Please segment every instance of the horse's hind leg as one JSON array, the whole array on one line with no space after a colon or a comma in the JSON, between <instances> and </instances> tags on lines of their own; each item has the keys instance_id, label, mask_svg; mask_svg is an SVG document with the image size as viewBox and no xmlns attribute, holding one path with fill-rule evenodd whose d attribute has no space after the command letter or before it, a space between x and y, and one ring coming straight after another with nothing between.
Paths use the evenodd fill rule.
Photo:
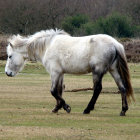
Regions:
<instances>
[{"instance_id":1,"label":"horse's hind leg","mask_svg":"<svg viewBox=\"0 0 140 140\"><path fill-rule=\"evenodd\" d=\"M94 108L94 106L99 95L102 89L102 80L103 74L99 72L93 72L93 78L94 88L94 92L92 97L87 107L84 111L83 114L89 114L91 110L95 109Z\"/></svg>"},{"instance_id":2,"label":"horse's hind leg","mask_svg":"<svg viewBox=\"0 0 140 140\"><path fill-rule=\"evenodd\" d=\"M122 101L122 109L120 115L121 116L125 116L125 114L128 109L128 105L126 95L126 90L121 78L116 66L116 62L111 66L110 71L110 72L116 83L121 93Z\"/></svg>"},{"instance_id":3,"label":"horse's hind leg","mask_svg":"<svg viewBox=\"0 0 140 140\"><path fill-rule=\"evenodd\" d=\"M62 95L63 88L62 90L63 86L62 85L63 81L62 83L63 78L61 74L56 73L52 73L54 74L51 74L52 83L51 92L52 94L55 98L57 102L57 103L56 107L51 111L55 113L59 111L58 110L62 108L63 107L69 114L71 110L71 109L69 105L66 104L64 99L61 97Z\"/></svg>"}]
</instances>

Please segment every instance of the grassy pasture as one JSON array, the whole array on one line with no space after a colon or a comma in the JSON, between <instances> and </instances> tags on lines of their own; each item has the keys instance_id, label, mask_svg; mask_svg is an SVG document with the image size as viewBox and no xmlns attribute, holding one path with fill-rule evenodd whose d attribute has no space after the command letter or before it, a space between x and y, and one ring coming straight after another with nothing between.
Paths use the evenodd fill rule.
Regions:
<instances>
[{"instance_id":1,"label":"grassy pasture","mask_svg":"<svg viewBox=\"0 0 140 140\"><path fill-rule=\"evenodd\" d=\"M63 95L67 103L71 106L72 110L70 114L67 114L63 109L57 114L50 113L55 104L55 100L50 93L50 77L45 71L43 67L39 64L30 63L26 64L25 68L22 73L13 78L7 77L4 73L4 68L5 62L0 61L0 140L123 140L133 140L131 139L140 140L140 64L131 64L129 65L131 72L132 82L134 89L135 94L136 102L131 104L127 113L125 117L120 117L119 114L121 110L121 98L120 94L114 94L109 92L114 91L118 91L115 83L110 75L107 73L103 80L103 91L106 93L101 93L96 104L95 109L91 114L87 115L83 115L82 113L89 101L92 95L92 91L76 92L78 93L70 92L65 92ZM92 80L91 73L87 75L78 76L70 75L65 75L65 80L66 90L78 88L83 88L92 87Z\"/></svg>"}]
</instances>

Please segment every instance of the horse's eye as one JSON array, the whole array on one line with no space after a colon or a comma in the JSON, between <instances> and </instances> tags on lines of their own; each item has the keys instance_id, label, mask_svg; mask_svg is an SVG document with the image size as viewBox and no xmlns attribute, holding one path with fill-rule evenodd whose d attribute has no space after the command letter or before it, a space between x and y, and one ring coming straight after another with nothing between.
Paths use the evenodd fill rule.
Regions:
<instances>
[{"instance_id":1,"label":"horse's eye","mask_svg":"<svg viewBox=\"0 0 140 140\"><path fill-rule=\"evenodd\" d=\"M10 59L13 57L10 55L9 58Z\"/></svg>"}]
</instances>

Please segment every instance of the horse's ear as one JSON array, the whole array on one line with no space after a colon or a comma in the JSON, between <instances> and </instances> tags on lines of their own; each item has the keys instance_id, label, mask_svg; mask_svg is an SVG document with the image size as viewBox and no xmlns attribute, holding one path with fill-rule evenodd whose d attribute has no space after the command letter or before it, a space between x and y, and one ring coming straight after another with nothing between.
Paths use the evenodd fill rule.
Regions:
<instances>
[{"instance_id":1,"label":"horse's ear","mask_svg":"<svg viewBox=\"0 0 140 140\"><path fill-rule=\"evenodd\" d=\"M13 49L13 46L10 42L9 44Z\"/></svg>"}]
</instances>

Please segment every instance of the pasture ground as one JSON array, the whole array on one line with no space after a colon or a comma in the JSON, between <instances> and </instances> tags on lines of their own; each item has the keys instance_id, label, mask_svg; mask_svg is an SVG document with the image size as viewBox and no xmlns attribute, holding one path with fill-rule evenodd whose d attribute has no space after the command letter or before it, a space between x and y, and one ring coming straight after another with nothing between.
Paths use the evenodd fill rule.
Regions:
<instances>
[{"instance_id":1,"label":"pasture ground","mask_svg":"<svg viewBox=\"0 0 140 140\"><path fill-rule=\"evenodd\" d=\"M49 92L51 84L50 81L50 77L45 71L43 67L39 64L30 63L26 64L24 71L20 74L13 78L7 77L4 73L4 68L5 62L0 60L0 140L133 140L131 139L140 140L140 64L129 64L131 72L132 82L135 94L136 102L131 104L127 113L125 117L120 117L119 114L121 110L121 98L120 94L114 94L109 92L114 91L118 91L115 83L110 75L107 73L103 80L103 91L106 93L101 93L96 104L95 109L91 114L87 115L83 115L82 113L89 101L92 95L92 91L70 92L64 92L63 96L68 104L71 106L72 110L70 114L67 114L63 109L57 114L50 113L56 102ZM67 90L78 88L83 88L92 87L92 80L91 73L87 75L78 76L70 75L65 75L65 85Z\"/></svg>"}]
</instances>

